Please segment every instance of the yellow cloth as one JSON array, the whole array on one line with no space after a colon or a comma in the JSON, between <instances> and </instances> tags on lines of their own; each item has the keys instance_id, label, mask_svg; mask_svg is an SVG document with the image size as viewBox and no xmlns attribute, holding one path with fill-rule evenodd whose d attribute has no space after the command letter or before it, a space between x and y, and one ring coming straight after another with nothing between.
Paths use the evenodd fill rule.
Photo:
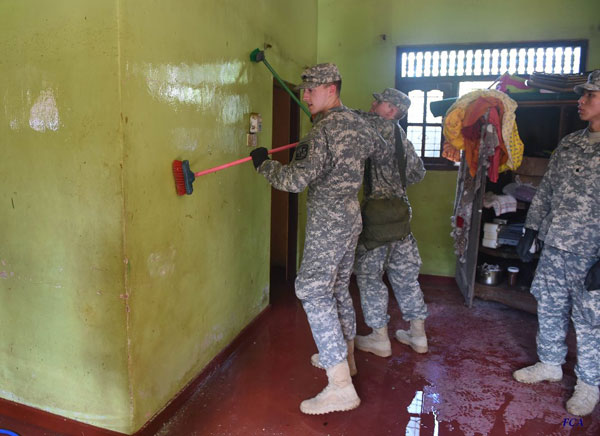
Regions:
<instances>
[{"instance_id":1,"label":"yellow cloth","mask_svg":"<svg viewBox=\"0 0 600 436\"><path fill-rule=\"evenodd\" d=\"M507 170L515 170L521 165L523 158L524 149L524 145L518 133L518 130L516 122L513 122L512 131L508 143L507 149L509 157L508 161L504 164L499 167L499 173Z\"/></svg>"},{"instance_id":2,"label":"yellow cloth","mask_svg":"<svg viewBox=\"0 0 600 436\"><path fill-rule=\"evenodd\" d=\"M464 150L464 139L462 135L463 122L465 115L465 109L474 101L481 97L489 97L498 98L502 103L504 107L504 114L502 118L502 138L505 144L508 155L508 161L499 167L499 172L503 172L509 170L514 170L520 166L523 156L524 146L522 141L519 136L516 122L515 111L517 107L517 102L504 93L496 90L475 90L461 97L447 110L443 123L443 134L445 139L443 156L452 160L456 159L457 155L451 152L447 146L448 143L457 150Z\"/></svg>"},{"instance_id":3,"label":"yellow cloth","mask_svg":"<svg viewBox=\"0 0 600 436\"><path fill-rule=\"evenodd\" d=\"M462 135L462 124L465 114L464 108L458 107L457 108L447 113L443 123L443 133L446 140L449 143L458 150L464 150L464 139Z\"/></svg>"}]
</instances>

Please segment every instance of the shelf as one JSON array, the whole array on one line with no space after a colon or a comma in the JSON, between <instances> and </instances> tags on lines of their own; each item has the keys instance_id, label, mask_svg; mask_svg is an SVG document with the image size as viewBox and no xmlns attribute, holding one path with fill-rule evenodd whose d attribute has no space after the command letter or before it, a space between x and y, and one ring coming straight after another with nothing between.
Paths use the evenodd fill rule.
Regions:
<instances>
[{"instance_id":1,"label":"shelf","mask_svg":"<svg viewBox=\"0 0 600 436\"><path fill-rule=\"evenodd\" d=\"M492 256L507 259L512 259L521 260L515 250L516 247L512 246L504 245L497 248L496 249L487 247L480 245L479 248L479 252ZM539 253L535 253L533 256L533 259L539 259Z\"/></svg>"},{"instance_id":2,"label":"shelf","mask_svg":"<svg viewBox=\"0 0 600 436\"><path fill-rule=\"evenodd\" d=\"M474 296L483 300L499 302L508 306L534 314L537 314L537 303L534 297L530 294L528 290L521 287L517 288L509 287L506 282L496 286L490 286L475 282L474 287Z\"/></svg>"},{"instance_id":3,"label":"shelf","mask_svg":"<svg viewBox=\"0 0 600 436\"><path fill-rule=\"evenodd\" d=\"M508 259L519 259L519 257L515 251L515 247L511 246L501 246L497 248L491 248L480 245L479 252L493 256Z\"/></svg>"}]
</instances>

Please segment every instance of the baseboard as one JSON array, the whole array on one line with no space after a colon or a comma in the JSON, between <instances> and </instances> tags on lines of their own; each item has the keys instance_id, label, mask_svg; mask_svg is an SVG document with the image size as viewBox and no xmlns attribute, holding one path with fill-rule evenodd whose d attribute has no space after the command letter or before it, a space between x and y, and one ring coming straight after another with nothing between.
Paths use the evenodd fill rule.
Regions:
<instances>
[{"instance_id":1,"label":"baseboard","mask_svg":"<svg viewBox=\"0 0 600 436\"><path fill-rule=\"evenodd\" d=\"M77 421L32 407L0 398L0 415L21 423L38 427L42 430L54 432L64 436L129 436L125 434L105 429ZM159 412L132 436L154 436L165 423L169 421L202 384L208 379L233 352L256 328L259 322L271 308L270 304L259 314L235 337L233 341L220 352L202 371L198 376L191 381ZM24 434L20 436L28 436Z\"/></svg>"}]
</instances>

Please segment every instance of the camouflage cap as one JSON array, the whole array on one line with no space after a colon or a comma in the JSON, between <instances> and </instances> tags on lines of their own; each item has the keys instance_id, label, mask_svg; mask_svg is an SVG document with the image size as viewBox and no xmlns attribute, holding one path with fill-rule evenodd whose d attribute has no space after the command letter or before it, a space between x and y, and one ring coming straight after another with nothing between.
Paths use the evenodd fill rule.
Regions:
<instances>
[{"instance_id":1,"label":"camouflage cap","mask_svg":"<svg viewBox=\"0 0 600 436\"><path fill-rule=\"evenodd\" d=\"M341 80L341 76L336 65L332 63L322 63L308 68L304 70L301 76L303 82L295 88L300 89L313 88L317 86L330 83Z\"/></svg>"},{"instance_id":2,"label":"camouflage cap","mask_svg":"<svg viewBox=\"0 0 600 436\"><path fill-rule=\"evenodd\" d=\"M374 93L373 96L377 101L382 102L387 102L395 106L401 112L399 113L405 114L410 106L411 102L408 96L402 92L394 88L387 88L380 94L378 93Z\"/></svg>"},{"instance_id":3,"label":"camouflage cap","mask_svg":"<svg viewBox=\"0 0 600 436\"><path fill-rule=\"evenodd\" d=\"M584 90L593 91L600 91L600 70L595 70L589 74L587 82L583 84L577 85L574 87L574 91L578 94L583 94Z\"/></svg>"}]
</instances>

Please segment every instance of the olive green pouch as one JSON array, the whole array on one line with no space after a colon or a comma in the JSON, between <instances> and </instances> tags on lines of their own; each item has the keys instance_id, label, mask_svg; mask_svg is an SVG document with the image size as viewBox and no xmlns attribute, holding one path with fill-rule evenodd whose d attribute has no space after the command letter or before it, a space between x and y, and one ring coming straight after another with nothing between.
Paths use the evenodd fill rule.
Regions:
<instances>
[{"instance_id":1,"label":"olive green pouch","mask_svg":"<svg viewBox=\"0 0 600 436\"><path fill-rule=\"evenodd\" d=\"M403 239L410 234L410 227L411 209L405 197L400 198L384 199L369 199L363 204L362 211L363 228L360 238L360 243L364 244L368 250L373 249L386 244L386 243Z\"/></svg>"}]
</instances>

